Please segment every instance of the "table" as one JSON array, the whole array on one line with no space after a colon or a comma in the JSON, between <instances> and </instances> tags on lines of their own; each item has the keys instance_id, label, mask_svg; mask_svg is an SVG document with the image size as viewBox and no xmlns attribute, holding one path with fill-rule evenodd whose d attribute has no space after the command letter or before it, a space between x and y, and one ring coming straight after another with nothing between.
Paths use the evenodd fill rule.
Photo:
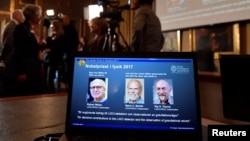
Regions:
<instances>
[{"instance_id":1,"label":"table","mask_svg":"<svg viewBox=\"0 0 250 141\"><path fill-rule=\"evenodd\" d=\"M66 113L67 93L62 93L58 94L47 94L36 96L29 96L6 98L0 98L0 141L33 141L34 138L45 135L51 133L55 133L64 132L65 120Z\"/></svg>"},{"instance_id":2,"label":"table","mask_svg":"<svg viewBox=\"0 0 250 141\"><path fill-rule=\"evenodd\" d=\"M0 98L0 141L32 141L36 138L47 134L58 133L62 133L64 132L66 113L67 93L61 93L57 94L48 94L33 96L27 96L7 98ZM212 124L224 124L219 122L203 118L202 117L203 141L207 141L207 125Z\"/></svg>"}]
</instances>

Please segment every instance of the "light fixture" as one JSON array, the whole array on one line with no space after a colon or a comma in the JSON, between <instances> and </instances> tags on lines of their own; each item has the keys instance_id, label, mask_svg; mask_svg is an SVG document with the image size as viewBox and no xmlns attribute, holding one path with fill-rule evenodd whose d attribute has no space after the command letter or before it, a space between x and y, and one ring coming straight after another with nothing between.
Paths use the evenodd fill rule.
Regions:
<instances>
[{"instance_id":1,"label":"light fixture","mask_svg":"<svg viewBox=\"0 0 250 141\"><path fill-rule=\"evenodd\" d=\"M89 14L88 19L96 18L94 17L100 17L100 13L103 12L103 6L96 4L94 5L88 5L88 14L89 12L88 16Z\"/></svg>"},{"instance_id":2,"label":"light fixture","mask_svg":"<svg viewBox=\"0 0 250 141\"><path fill-rule=\"evenodd\" d=\"M49 9L47 10L46 11L46 15L49 17L54 17L55 14L54 9Z\"/></svg>"}]
</instances>

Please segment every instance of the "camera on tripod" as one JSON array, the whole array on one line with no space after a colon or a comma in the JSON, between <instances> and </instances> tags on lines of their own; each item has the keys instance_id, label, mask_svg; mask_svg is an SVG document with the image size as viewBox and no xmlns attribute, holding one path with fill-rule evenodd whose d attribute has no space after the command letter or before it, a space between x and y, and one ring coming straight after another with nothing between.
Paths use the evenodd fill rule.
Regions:
<instances>
[{"instance_id":1,"label":"camera on tripod","mask_svg":"<svg viewBox=\"0 0 250 141\"><path fill-rule=\"evenodd\" d=\"M109 28L106 37L105 42L103 46L103 50L114 51L118 51L123 50L120 48L123 48L119 42L118 41L118 36L119 35L121 36L126 46L127 50L129 50L129 49L128 45L119 29L119 23L124 20L122 17L122 11L126 10L130 10L130 0L128 2L128 4L121 6L120 5L119 0L97 0L98 5L101 5L103 8L103 12L100 13L100 18L104 18L107 19ZM118 34L116 33L116 28L118 28L118 30L119 34ZM108 47L108 49L105 48Z\"/></svg>"},{"instance_id":2,"label":"camera on tripod","mask_svg":"<svg viewBox=\"0 0 250 141\"><path fill-rule=\"evenodd\" d=\"M113 27L117 27L119 23L120 22L125 20L122 17L122 11L124 10L128 10L130 9L130 5L128 4L121 6L119 6L119 0L98 0L98 4L103 6L103 12L100 13L100 17L103 18L108 18L110 23L110 26Z\"/></svg>"}]
</instances>

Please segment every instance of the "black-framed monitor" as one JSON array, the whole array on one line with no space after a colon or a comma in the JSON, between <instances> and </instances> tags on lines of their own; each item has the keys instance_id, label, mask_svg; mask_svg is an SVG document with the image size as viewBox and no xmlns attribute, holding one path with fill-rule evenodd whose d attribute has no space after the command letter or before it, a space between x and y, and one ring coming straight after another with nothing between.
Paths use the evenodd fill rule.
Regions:
<instances>
[{"instance_id":1,"label":"black-framed monitor","mask_svg":"<svg viewBox=\"0 0 250 141\"><path fill-rule=\"evenodd\" d=\"M65 130L68 135L77 134L95 136L97 132L99 136L117 136L121 137L125 140L133 139L134 140L159 140L171 139L175 141L196 141L201 140L202 135L201 126L201 121L197 75L197 69L196 54L193 52L159 52L157 53L147 52L76 52L72 58L71 73L69 89L67 116ZM131 104L126 102L127 86L131 79L136 79L142 83L142 98L144 101L137 104ZM172 89L171 100L168 104L163 104L156 102L157 96L154 85L159 80L165 80L169 82ZM89 101L90 93L90 88L96 91L105 87L106 96L105 100L97 102ZM91 84L96 78L102 85L98 87ZM159 86L159 90L166 90L164 86ZM103 84L103 80L107 84Z\"/></svg>"},{"instance_id":2,"label":"black-framed monitor","mask_svg":"<svg viewBox=\"0 0 250 141\"><path fill-rule=\"evenodd\" d=\"M250 82L249 84L250 76L250 55L242 54L241 55L237 54L222 54L219 56L220 70L221 79L222 97L223 113L225 117L226 118L230 119L246 121L250 121L250 113L249 106L250 108L249 95Z\"/></svg>"}]
</instances>

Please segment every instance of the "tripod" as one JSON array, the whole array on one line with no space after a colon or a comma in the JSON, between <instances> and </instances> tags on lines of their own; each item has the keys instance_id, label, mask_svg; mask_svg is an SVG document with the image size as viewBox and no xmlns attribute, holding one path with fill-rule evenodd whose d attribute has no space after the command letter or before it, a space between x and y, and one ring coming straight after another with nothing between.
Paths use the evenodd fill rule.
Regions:
<instances>
[{"instance_id":1,"label":"tripod","mask_svg":"<svg viewBox=\"0 0 250 141\"><path fill-rule=\"evenodd\" d=\"M105 51L114 52L123 50L121 48L123 47L119 44L118 35L115 31L115 27L118 27L118 30L119 34L122 38L125 44L128 51L129 51L129 46L121 32L118 23L116 26L112 27L110 23L108 29L106 36L105 34L105 39L102 50Z\"/></svg>"}]
</instances>

